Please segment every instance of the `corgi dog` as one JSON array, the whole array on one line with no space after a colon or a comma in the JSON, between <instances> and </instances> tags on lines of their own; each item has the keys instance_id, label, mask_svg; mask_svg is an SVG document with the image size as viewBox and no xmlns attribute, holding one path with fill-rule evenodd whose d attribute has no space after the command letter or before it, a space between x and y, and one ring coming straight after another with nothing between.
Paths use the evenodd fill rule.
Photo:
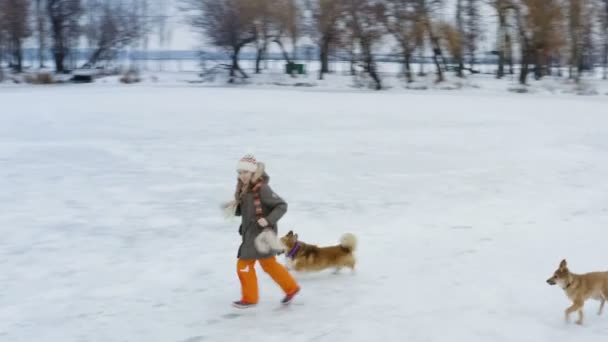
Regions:
<instances>
[{"instance_id":1,"label":"corgi dog","mask_svg":"<svg viewBox=\"0 0 608 342\"><path fill-rule=\"evenodd\" d=\"M281 243L284 245L286 256L293 269L296 271L308 272L324 270L330 268L334 268L336 273L345 267L354 271L356 262L355 258L353 254L357 246L357 238L352 234L348 233L343 235L340 240L339 244L333 246L321 247L300 241L297 234L290 230L287 234L280 239Z\"/></svg>"}]
</instances>

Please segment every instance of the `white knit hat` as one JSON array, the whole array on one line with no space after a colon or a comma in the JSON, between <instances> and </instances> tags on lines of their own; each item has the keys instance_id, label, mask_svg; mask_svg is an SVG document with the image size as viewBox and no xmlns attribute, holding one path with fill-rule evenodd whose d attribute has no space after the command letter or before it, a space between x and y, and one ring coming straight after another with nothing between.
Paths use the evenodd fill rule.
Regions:
<instances>
[{"instance_id":1,"label":"white knit hat","mask_svg":"<svg viewBox=\"0 0 608 342\"><path fill-rule=\"evenodd\" d=\"M243 171L256 172L257 170L258 164L255 157L252 155L245 155L244 157L240 159L237 165L237 171Z\"/></svg>"}]
</instances>

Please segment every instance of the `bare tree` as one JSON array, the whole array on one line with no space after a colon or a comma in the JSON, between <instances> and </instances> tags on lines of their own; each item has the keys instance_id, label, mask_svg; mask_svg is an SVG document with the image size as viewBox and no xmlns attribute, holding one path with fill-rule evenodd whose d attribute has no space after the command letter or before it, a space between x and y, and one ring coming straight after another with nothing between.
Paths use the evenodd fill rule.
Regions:
<instances>
[{"instance_id":1,"label":"bare tree","mask_svg":"<svg viewBox=\"0 0 608 342\"><path fill-rule=\"evenodd\" d=\"M237 71L242 77L247 78L248 76L239 65L239 54L242 48L246 45L255 42L256 38L256 31L254 23L255 15L255 5L249 0L186 0L186 5L185 10L188 11L189 22L194 28L198 29L207 36L214 45L228 50L231 55L230 78L229 83L235 82L235 78Z\"/></svg>"},{"instance_id":2,"label":"bare tree","mask_svg":"<svg viewBox=\"0 0 608 342\"><path fill-rule=\"evenodd\" d=\"M251 0L255 5L255 10L256 14L254 20L255 33L256 38L255 42L256 48L256 54L255 73L257 74L261 73L261 63L266 57L267 51L270 43L275 39L274 35L276 35L278 31L271 2L271 0Z\"/></svg>"},{"instance_id":3,"label":"bare tree","mask_svg":"<svg viewBox=\"0 0 608 342\"><path fill-rule=\"evenodd\" d=\"M547 66L551 60L550 56L557 54L563 43L563 33L559 28L563 18L563 9L558 0L515 0L510 8L513 10L519 36L519 43L521 50L521 68L519 80L521 84L526 84L530 64L534 64L534 70L535 76L538 80L548 72Z\"/></svg>"},{"instance_id":4,"label":"bare tree","mask_svg":"<svg viewBox=\"0 0 608 342\"><path fill-rule=\"evenodd\" d=\"M273 35L273 42L277 44L282 52L284 58L287 63L293 63L293 61L296 57L297 42L300 36L301 18L301 14L300 9L295 0L274 0L272 4L273 14L273 18L278 28L277 33ZM292 47L291 57L285 46L284 39L288 39L288 40Z\"/></svg>"},{"instance_id":5,"label":"bare tree","mask_svg":"<svg viewBox=\"0 0 608 342\"><path fill-rule=\"evenodd\" d=\"M151 17L150 12L149 0L139 0L140 3L139 6L132 6L136 9L130 16L135 19L140 18L144 18L141 22L146 21ZM141 44L144 56L143 61L144 59L143 69L146 70L148 69L148 65L149 43L149 34L140 34L142 35L137 34L137 39L133 39L133 41L141 40ZM130 44L129 40L126 45ZM137 11L139 8L140 12Z\"/></svg>"},{"instance_id":6,"label":"bare tree","mask_svg":"<svg viewBox=\"0 0 608 342\"><path fill-rule=\"evenodd\" d=\"M47 47L46 43L47 35L47 23L44 9L45 7L45 0L35 0L35 5L36 35L38 47L37 53L38 55L39 68L45 68L44 62L45 58L44 53Z\"/></svg>"},{"instance_id":7,"label":"bare tree","mask_svg":"<svg viewBox=\"0 0 608 342\"><path fill-rule=\"evenodd\" d=\"M170 6L167 2L164 1L157 4L155 20L156 24L156 28L158 29L158 41L160 49L165 50L171 39L171 25L169 24L170 12L171 11ZM163 71L163 61L159 59L158 64L159 71Z\"/></svg>"},{"instance_id":8,"label":"bare tree","mask_svg":"<svg viewBox=\"0 0 608 342\"><path fill-rule=\"evenodd\" d=\"M443 38L446 42L448 51L454 60L459 66L456 68L457 76L463 78L464 76L463 72L464 68L463 60L464 62L464 36L459 28L452 25L448 23L442 23L440 26L440 31Z\"/></svg>"},{"instance_id":9,"label":"bare tree","mask_svg":"<svg viewBox=\"0 0 608 342\"><path fill-rule=\"evenodd\" d=\"M582 40L581 62L578 67L580 73L586 70L593 72L596 57L595 44L595 26L594 15L596 10L595 1L591 0L583 0L583 11Z\"/></svg>"},{"instance_id":10,"label":"bare tree","mask_svg":"<svg viewBox=\"0 0 608 342\"><path fill-rule=\"evenodd\" d=\"M568 29L570 48L569 71L569 77L576 80L578 82L580 79L579 67L581 63L581 58L582 28L582 21L583 19L582 14L583 12L581 0L568 0Z\"/></svg>"},{"instance_id":11,"label":"bare tree","mask_svg":"<svg viewBox=\"0 0 608 342\"><path fill-rule=\"evenodd\" d=\"M4 70L3 66L4 62L5 47L6 37L5 39L4 23L3 21L4 19L2 15L0 15L0 81L1 83L4 79Z\"/></svg>"},{"instance_id":12,"label":"bare tree","mask_svg":"<svg viewBox=\"0 0 608 342\"><path fill-rule=\"evenodd\" d=\"M94 66L100 61L113 59L118 50L125 47L138 40L144 35L144 25L143 21L133 7L127 6L120 2L108 2L104 3L97 3L97 5L88 9L95 12L94 20L90 21L86 30L89 34L89 38L93 51L82 68L89 68Z\"/></svg>"},{"instance_id":13,"label":"bare tree","mask_svg":"<svg viewBox=\"0 0 608 342\"><path fill-rule=\"evenodd\" d=\"M374 51L375 45L379 42L383 35L384 28L379 23L383 9L382 4L374 0L347 0L348 22L347 26L352 32L352 36L357 43L360 52L364 71L371 77L375 84L375 90L382 90L382 83L378 73L374 55Z\"/></svg>"},{"instance_id":14,"label":"bare tree","mask_svg":"<svg viewBox=\"0 0 608 342\"><path fill-rule=\"evenodd\" d=\"M341 17L344 13L344 0L312 0L311 7L313 18L313 36L319 48L319 56L320 64L319 79L323 79L323 75L330 72L329 67L329 63L330 51L339 45L343 34L340 27Z\"/></svg>"},{"instance_id":15,"label":"bare tree","mask_svg":"<svg viewBox=\"0 0 608 342\"><path fill-rule=\"evenodd\" d=\"M250 0L251 7L254 15L253 24L255 28L256 62L255 73L261 73L261 61L264 60L270 44L275 43L280 49L284 58L287 63L292 63L296 55L293 49L291 57L285 46L288 41L295 49L296 43L299 37L300 15L298 5L292 0Z\"/></svg>"},{"instance_id":16,"label":"bare tree","mask_svg":"<svg viewBox=\"0 0 608 342\"><path fill-rule=\"evenodd\" d=\"M404 68L403 68L406 79L408 83L413 81L413 74L411 68L411 60L416 47L417 37L419 26L416 13L416 0L386 0L385 5L384 19L383 21L388 33L392 35L397 42L402 57Z\"/></svg>"},{"instance_id":17,"label":"bare tree","mask_svg":"<svg viewBox=\"0 0 608 342\"><path fill-rule=\"evenodd\" d=\"M7 45L10 57L10 64L15 72L22 72L23 66L23 47L24 41L31 33L28 25L29 3L27 0L0 0L0 12L2 27L1 29L5 32L5 44Z\"/></svg>"},{"instance_id":18,"label":"bare tree","mask_svg":"<svg viewBox=\"0 0 608 342\"><path fill-rule=\"evenodd\" d=\"M509 61L512 71L512 48L511 44L512 40L509 27L508 26L508 20L509 8L512 6L509 0L490 0L489 4L493 7L496 12L498 20L497 21L498 25L497 34L497 43L498 63L497 78L502 78L505 74L505 63Z\"/></svg>"},{"instance_id":19,"label":"bare tree","mask_svg":"<svg viewBox=\"0 0 608 342\"><path fill-rule=\"evenodd\" d=\"M604 80L608 80L608 0L601 0L600 15L601 31L601 35L603 42L602 56L603 69L604 67L603 78Z\"/></svg>"},{"instance_id":20,"label":"bare tree","mask_svg":"<svg viewBox=\"0 0 608 342\"><path fill-rule=\"evenodd\" d=\"M53 43L52 49L56 70L61 73L67 70L65 65L66 59L69 56L70 50L77 42L80 32L79 22L82 12L80 0L47 0L47 11L51 27L51 32Z\"/></svg>"},{"instance_id":21,"label":"bare tree","mask_svg":"<svg viewBox=\"0 0 608 342\"><path fill-rule=\"evenodd\" d=\"M463 40L465 36L465 31L463 13L463 0L456 0L456 28L455 32L449 27L444 27L444 35L448 35L449 48L452 55L458 65L457 68L457 76L462 78L464 75L463 71L464 69L464 54L462 50Z\"/></svg>"},{"instance_id":22,"label":"bare tree","mask_svg":"<svg viewBox=\"0 0 608 342\"><path fill-rule=\"evenodd\" d=\"M464 23L464 45L466 49L466 53L468 56L468 63L470 64L471 72L473 72L478 45L478 41L481 35L480 23L481 17L479 11L481 4L479 0L466 0L465 7L465 11L466 19ZM460 2L464 0L457 0Z\"/></svg>"},{"instance_id":23,"label":"bare tree","mask_svg":"<svg viewBox=\"0 0 608 342\"><path fill-rule=\"evenodd\" d=\"M434 11L442 5L441 0L416 0L416 11L418 19L424 29L425 34L427 34L430 42L433 54L433 60L436 67L436 72L437 76L436 83L442 82L445 80L443 70L442 68L447 64L444 58L440 42L440 37L436 34L434 26L434 21L432 17Z\"/></svg>"},{"instance_id":24,"label":"bare tree","mask_svg":"<svg viewBox=\"0 0 608 342\"><path fill-rule=\"evenodd\" d=\"M527 84L527 79L529 71L530 58L532 47L532 40L528 22L525 17L527 15L523 12L527 10L524 2L520 2L513 4L511 8L515 14L514 17L516 21L517 29L519 37L519 43L521 51L521 65L519 79L519 83L523 85Z\"/></svg>"},{"instance_id":25,"label":"bare tree","mask_svg":"<svg viewBox=\"0 0 608 342\"><path fill-rule=\"evenodd\" d=\"M568 0L566 10L568 20L567 29L570 54L569 63L569 77L579 82L583 70L587 67L592 67L594 62L593 39L593 29L594 21L592 20L594 12L596 8L594 2L590 0Z\"/></svg>"}]
</instances>

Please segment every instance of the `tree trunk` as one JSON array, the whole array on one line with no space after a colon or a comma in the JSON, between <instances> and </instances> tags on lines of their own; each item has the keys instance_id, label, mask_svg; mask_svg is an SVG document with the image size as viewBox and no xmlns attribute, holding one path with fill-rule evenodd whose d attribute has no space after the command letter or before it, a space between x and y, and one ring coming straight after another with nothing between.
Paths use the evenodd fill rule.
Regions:
<instances>
[{"instance_id":1,"label":"tree trunk","mask_svg":"<svg viewBox=\"0 0 608 342\"><path fill-rule=\"evenodd\" d=\"M540 81L541 77L542 79L543 73L542 69L544 64L542 60L542 50L537 49L534 54L535 58L535 66L534 71L535 79Z\"/></svg>"},{"instance_id":2,"label":"tree trunk","mask_svg":"<svg viewBox=\"0 0 608 342\"><path fill-rule=\"evenodd\" d=\"M321 48L320 55L320 67L318 80L323 80L323 77L325 73L328 73L328 63L327 52L322 49Z\"/></svg>"},{"instance_id":3,"label":"tree trunk","mask_svg":"<svg viewBox=\"0 0 608 342\"><path fill-rule=\"evenodd\" d=\"M293 62L289 56L289 55L280 39L275 39L274 41L279 47L282 53L286 63L291 64L289 63L293 63Z\"/></svg>"},{"instance_id":4,"label":"tree trunk","mask_svg":"<svg viewBox=\"0 0 608 342\"><path fill-rule=\"evenodd\" d=\"M101 56L106 50L104 47L98 47L95 51L91 56L87 62L81 67L83 68L92 68L99 60Z\"/></svg>"},{"instance_id":5,"label":"tree trunk","mask_svg":"<svg viewBox=\"0 0 608 342\"><path fill-rule=\"evenodd\" d=\"M261 64L263 57L263 50L262 48L258 48L257 51L255 67L255 74L260 74L261 72Z\"/></svg>"},{"instance_id":6,"label":"tree trunk","mask_svg":"<svg viewBox=\"0 0 608 342\"><path fill-rule=\"evenodd\" d=\"M427 17L425 20L429 37L433 51L433 60L436 67L437 80L435 81L438 83L445 81L441 64L440 58L442 58L442 53L438 38L434 35L430 21ZM445 59L444 62L445 65Z\"/></svg>"},{"instance_id":7,"label":"tree trunk","mask_svg":"<svg viewBox=\"0 0 608 342\"><path fill-rule=\"evenodd\" d=\"M556 58L556 62L557 74L558 77L562 77L562 64L561 57L559 54Z\"/></svg>"},{"instance_id":8,"label":"tree trunk","mask_svg":"<svg viewBox=\"0 0 608 342\"><path fill-rule=\"evenodd\" d=\"M55 48L53 51L53 56L55 64L56 72L59 73L65 73L64 61L65 59L65 52L60 48Z\"/></svg>"},{"instance_id":9,"label":"tree trunk","mask_svg":"<svg viewBox=\"0 0 608 342\"><path fill-rule=\"evenodd\" d=\"M603 52L603 67L604 69L603 74L603 78L604 80L608 80L608 0L603 0L604 6L604 11L603 34L604 43Z\"/></svg>"},{"instance_id":10,"label":"tree trunk","mask_svg":"<svg viewBox=\"0 0 608 342\"><path fill-rule=\"evenodd\" d=\"M352 39L350 47L350 58L349 65L351 77L356 75L356 67L355 69L356 61L357 57L355 53L355 43L354 39Z\"/></svg>"},{"instance_id":11,"label":"tree trunk","mask_svg":"<svg viewBox=\"0 0 608 342\"><path fill-rule=\"evenodd\" d=\"M42 0L36 0L36 17L37 27L38 49L37 53L38 55L39 67L44 69L44 52L46 48L46 35L44 21L44 16L42 6Z\"/></svg>"},{"instance_id":12,"label":"tree trunk","mask_svg":"<svg viewBox=\"0 0 608 342\"><path fill-rule=\"evenodd\" d=\"M423 77L427 74L425 74L425 69L424 67L425 63L424 50L424 46L421 46L419 49L419 57L418 55L419 61L419 68L418 75L419 77Z\"/></svg>"},{"instance_id":13,"label":"tree trunk","mask_svg":"<svg viewBox=\"0 0 608 342\"><path fill-rule=\"evenodd\" d=\"M457 56L458 60L457 77L462 78L464 78L464 71L465 67L464 66L464 62L462 56L462 55L458 57Z\"/></svg>"},{"instance_id":14,"label":"tree trunk","mask_svg":"<svg viewBox=\"0 0 608 342\"><path fill-rule=\"evenodd\" d=\"M267 45L265 42L261 47L258 47L257 51L255 68L255 72L256 74L260 74L261 72L261 63L264 58L266 53Z\"/></svg>"},{"instance_id":15,"label":"tree trunk","mask_svg":"<svg viewBox=\"0 0 608 342\"><path fill-rule=\"evenodd\" d=\"M365 60L365 66L366 70L373 80L374 80L375 84L375 89L377 90L381 90L382 88L381 80L377 72L373 58L370 54Z\"/></svg>"},{"instance_id":16,"label":"tree trunk","mask_svg":"<svg viewBox=\"0 0 608 342\"><path fill-rule=\"evenodd\" d=\"M499 9L499 15L498 42L499 46L498 47L498 65L497 78L500 79L504 77L505 73L504 68L505 70L506 48L506 16L502 9Z\"/></svg>"},{"instance_id":17,"label":"tree trunk","mask_svg":"<svg viewBox=\"0 0 608 342\"><path fill-rule=\"evenodd\" d=\"M525 85L527 84L527 78L529 71L529 50L526 45L528 45L524 43L524 45L522 48L522 57L520 74L519 79L520 84Z\"/></svg>"},{"instance_id":18,"label":"tree trunk","mask_svg":"<svg viewBox=\"0 0 608 342\"><path fill-rule=\"evenodd\" d=\"M63 22L62 22L56 18L51 18L51 23L53 39L53 45L52 49L53 59L55 64L55 68L57 73L65 73L66 69L64 64L66 56L66 52L64 36L64 31ZM49 7L50 9L50 4L46 3Z\"/></svg>"},{"instance_id":19,"label":"tree trunk","mask_svg":"<svg viewBox=\"0 0 608 342\"><path fill-rule=\"evenodd\" d=\"M520 37L521 59L521 68L520 72L519 79L520 84L525 85L527 84L527 80L530 54L531 50L530 45L530 40L526 34L526 30L524 26L521 12L515 8L515 17L518 33Z\"/></svg>"},{"instance_id":20,"label":"tree trunk","mask_svg":"<svg viewBox=\"0 0 608 342\"><path fill-rule=\"evenodd\" d=\"M13 43L13 51L12 53L14 61L14 71L17 73L21 73L23 70L23 54L22 45L20 39L16 39Z\"/></svg>"},{"instance_id":21,"label":"tree trunk","mask_svg":"<svg viewBox=\"0 0 608 342\"><path fill-rule=\"evenodd\" d=\"M329 46L330 48L329 39L325 37L324 37L319 47L320 47L320 57L319 55L320 63L319 80L322 80L325 73L329 73Z\"/></svg>"},{"instance_id":22,"label":"tree trunk","mask_svg":"<svg viewBox=\"0 0 608 342\"><path fill-rule=\"evenodd\" d=\"M238 55L240 50L240 46L235 46L232 55L232 61L229 74L230 78L228 82L230 83L234 83L236 75L236 71L239 69L238 60Z\"/></svg>"},{"instance_id":23,"label":"tree trunk","mask_svg":"<svg viewBox=\"0 0 608 342\"><path fill-rule=\"evenodd\" d=\"M510 75L514 75L514 71L513 54L513 49L511 36L508 32L505 37L506 50L507 50L506 56L507 62L509 66L509 73Z\"/></svg>"},{"instance_id":24,"label":"tree trunk","mask_svg":"<svg viewBox=\"0 0 608 342\"><path fill-rule=\"evenodd\" d=\"M228 83L234 83L237 72L240 73L242 78L247 78L249 77L241 68L239 64L239 54L242 47L254 41L254 38L249 38L242 41L233 47L231 58L231 64L229 74L230 77Z\"/></svg>"},{"instance_id":25,"label":"tree trunk","mask_svg":"<svg viewBox=\"0 0 608 342\"><path fill-rule=\"evenodd\" d=\"M434 49L433 60L436 67L437 80L435 81L438 83L442 82L445 80L443 75L443 71L441 65L438 55L439 55L438 52L439 51L440 54L440 50L438 50L435 47Z\"/></svg>"},{"instance_id":26,"label":"tree trunk","mask_svg":"<svg viewBox=\"0 0 608 342\"><path fill-rule=\"evenodd\" d=\"M279 46L282 53L284 59L287 64L291 64L294 63L291 59L288 53L280 39L275 39L274 42ZM292 71L291 75L290 76L295 78L296 76L296 74Z\"/></svg>"},{"instance_id":27,"label":"tree trunk","mask_svg":"<svg viewBox=\"0 0 608 342\"><path fill-rule=\"evenodd\" d=\"M581 5L575 0L569 0L569 28L568 26L571 44L570 49L571 54L570 61L570 78L574 78L578 84L579 80L580 72L578 72L580 64L580 59L579 57L580 53L579 38L581 9L579 5ZM575 76L573 70L577 70L576 74Z\"/></svg>"},{"instance_id":28,"label":"tree trunk","mask_svg":"<svg viewBox=\"0 0 608 342\"><path fill-rule=\"evenodd\" d=\"M464 25L462 15L462 0L458 0L456 6L457 6L456 13L456 22L458 33L461 39L459 49L460 50L457 56L454 56L456 60L458 65L456 73L458 78L464 78L464 74L463 72L464 68L463 51L463 43L464 45L463 39L465 36Z\"/></svg>"},{"instance_id":29,"label":"tree trunk","mask_svg":"<svg viewBox=\"0 0 608 342\"><path fill-rule=\"evenodd\" d=\"M0 34L0 82L4 80L3 60L4 53L3 48L4 45L3 38L2 34Z\"/></svg>"},{"instance_id":30,"label":"tree trunk","mask_svg":"<svg viewBox=\"0 0 608 342\"><path fill-rule=\"evenodd\" d=\"M603 56L603 78L604 80L608 80L608 31L605 31L604 37L605 43L604 41Z\"/></svg>"},{"instance_id":31,"label":"tree trunk","mask_svg":"<svg viewBox=\"0 0 608 342\"><path fill-rule=\"evenodd\" d=\"M412 83L413 81L411 66L411 52L407 50L405 50L404 57L404 70L407 83Z\"/></svg>"},{"instance_id":32,"label":"tree trunk","mask_svg":"<svg viewBox=\"0 0 608 342\"><path fill-rule=\"evenodd\" d=\"M505 73L504 68L505 60L505 56L504 51L500 50L498 52L498 65L497 76L495 76L499 79L501 79L504 77Z\"/></svg>"}]
</instances>

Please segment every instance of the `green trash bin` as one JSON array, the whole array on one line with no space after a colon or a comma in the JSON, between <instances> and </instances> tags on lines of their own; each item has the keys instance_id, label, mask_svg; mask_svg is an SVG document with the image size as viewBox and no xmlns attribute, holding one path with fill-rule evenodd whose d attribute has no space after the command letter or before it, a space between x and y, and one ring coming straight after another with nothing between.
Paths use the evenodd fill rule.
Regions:
<instances>
[{"instance_id":1,"label":"green trash bin","mask_svg":"<svg viewBox=\"0 0 608 342\"><path fill-rule=\"evenodd\" d=\"M304 64L292 63L287 63L286 66L286 73L291 75L292 74L296 74L301 75L305 74L305 66Z\"/></svg>"}]
</instances>

